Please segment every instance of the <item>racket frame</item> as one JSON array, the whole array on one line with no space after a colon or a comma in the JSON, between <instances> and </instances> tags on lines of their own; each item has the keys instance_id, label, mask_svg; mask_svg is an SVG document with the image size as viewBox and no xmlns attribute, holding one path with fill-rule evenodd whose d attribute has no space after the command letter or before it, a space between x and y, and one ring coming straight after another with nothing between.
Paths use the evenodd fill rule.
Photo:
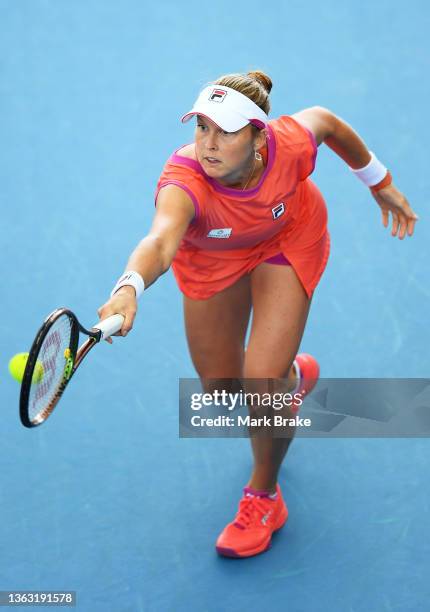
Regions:
<instances>
[{"instance_id":1,"label":"racket frame","mask_svg":"<svg viewBox=\"0 0 430 612\"><path fill-rule=\"evenodd\" d=\"M43 423L51 414L76 370L79 366L83 359L88 353L103 337L103 332L99 329L88 330L82 326L74 313L67 308L58 308L46 317L35 338L29 352L29 356L24 371L20 394L20 418L23 425L28 428L33 428ZM73 366L68 374L60 382L50 402L33 421L29 417L28 405L33 376L36 365L43 342L52 327L58 319L63 316L67 316L71 323L71 331L69 347L73 361ZM88 338L78 349L79 336L80 332L87 334Z\"/></svg>"}]
</instances>

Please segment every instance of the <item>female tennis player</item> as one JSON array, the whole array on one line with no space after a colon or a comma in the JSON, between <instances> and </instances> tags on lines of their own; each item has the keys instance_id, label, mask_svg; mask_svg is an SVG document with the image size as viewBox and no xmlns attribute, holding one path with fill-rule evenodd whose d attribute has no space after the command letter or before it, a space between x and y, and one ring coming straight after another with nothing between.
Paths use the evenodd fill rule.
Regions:
<instances>
[{"instance_id":1,"label":"female tennis player","mask_svg":"<svg viewBox=\"0 0 430 612\"><path fill-rule=\"evenodd\" d=\"M325 202L319 190L309 177L314 168L318 145L324 143L343 159L353 173L366 185L382 212L383 226L389 227L389 212L392 217L392 236L402 239L413 234L417 217L405 197L393 184L391 174L347 123L327 109L316 106L291 115L269 120L271 79L258 71L224 76L202 90L191 110L181 118L183 122L196 118L195 141L177 150L167 161L157 185L155 215L150 231L130 256L126 270L113 289L110 300L98 310L101 319L120 312L126 319L119 335L124 336L131 330L140 294L171 266L184 299L185 324L190 353L200 379L284 379L292 393L304 394L310 392L319 373L318 362L310 354L297 354L304 331L313 293L327 264L330 243ZM245 558L263 552L270 547L272 533L283 526L288 514L277 480L279 469L291 439L259 435L251 437L255 464L234 519L219 535L216 545L219 554ZM245 351L245 339L251 311L253 315L248 344Z\"/></svg>"}]
</instances>

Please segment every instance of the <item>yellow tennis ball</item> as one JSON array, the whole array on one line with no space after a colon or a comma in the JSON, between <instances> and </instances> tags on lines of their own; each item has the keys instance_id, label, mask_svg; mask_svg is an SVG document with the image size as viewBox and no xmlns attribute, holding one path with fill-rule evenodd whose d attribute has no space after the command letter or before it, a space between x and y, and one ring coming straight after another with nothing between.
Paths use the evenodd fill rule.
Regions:
<instances>
[{"instance_id":1,"label":"yellow tennis ball","mask_svg":"<svg viewBox=\"0 0 430 612\"><path fill-rule=\"evenodd\" d=\"M42 381L44 374L44 370L42 362L41 362L37 359L32 378L32 382L40 383Z\"/></svg>"},{"instance_id":2,"label":"yellow tennis ball","mask_svg":"<svg viewBox=\"0 0 430 612\"><path fill-rule=\"evenodd\" d=\"M9 362L9 371L12 377L19 382L21 382L23 377L24 371L27 361L29 353L19 353L14 355Z\"/></svg>"},{"instance_id":3,"label":"yellow tennis ball","mask_svg":"<svg viewBox=\"0 0 430 612\"><path fill-rule=\"evenodd\" d=\"M23 377L26 364L28 359L29 353L19 353L13 356L9 362L9 371L12 377L19 382L22 382ZM43 379L44 373L44 369L42 363L38 360L35 366L32 378L32 383L39 383Z\"/></svg>"}]
</instances>

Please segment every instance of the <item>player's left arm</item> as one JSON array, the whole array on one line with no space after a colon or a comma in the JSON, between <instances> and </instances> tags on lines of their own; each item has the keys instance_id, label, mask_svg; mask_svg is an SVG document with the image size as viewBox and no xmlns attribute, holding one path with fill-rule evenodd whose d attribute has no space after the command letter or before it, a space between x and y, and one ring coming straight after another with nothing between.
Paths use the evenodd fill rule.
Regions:
<instances>
[{"instance_id":1,"label":"player's left arm","mask_svg":"<svg viewBox=\"0 0 430 612\"><path fill-rule=\"evenodd\" d=\"M300 111L291 117L312 132L315 137L318 146L323 142L345 161L353 169L362 168L368 164L371 158L368 148L362 139L349 124L326 108L316 106ZM387 227L389 222L389 212L391 212L393 222L391 235L403 239L406 233L411 237L418 217L410 206L405 196L392 183L382 189L371 193L381 209L383 226Z\"/></svg>"}]
</instances>

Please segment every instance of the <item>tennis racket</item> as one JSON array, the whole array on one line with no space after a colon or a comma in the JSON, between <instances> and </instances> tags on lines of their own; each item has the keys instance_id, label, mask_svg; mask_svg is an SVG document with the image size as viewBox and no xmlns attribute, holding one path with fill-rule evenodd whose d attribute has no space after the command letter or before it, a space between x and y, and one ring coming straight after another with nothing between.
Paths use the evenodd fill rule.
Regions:
<instances>
[{"instance_id":1,"label":"tennis racket","mask_svg":"<svg viewBox=\"0 0 430 612\"><path fill-rule=\"evenodd\" d=\"M121 329L124 319L123 315L116 314L98 323L89 330L85 329L80 323L76 315L66 308L58 308L46 318L38 332L30 350L23 376L20 394L20 418L23 425L30 428L40 425L50 416L71 379L84 358L95 345L103 339L112 335ZM80 331L89 338L78 348L79 336Z\"/></svg>"}]
</instances>

